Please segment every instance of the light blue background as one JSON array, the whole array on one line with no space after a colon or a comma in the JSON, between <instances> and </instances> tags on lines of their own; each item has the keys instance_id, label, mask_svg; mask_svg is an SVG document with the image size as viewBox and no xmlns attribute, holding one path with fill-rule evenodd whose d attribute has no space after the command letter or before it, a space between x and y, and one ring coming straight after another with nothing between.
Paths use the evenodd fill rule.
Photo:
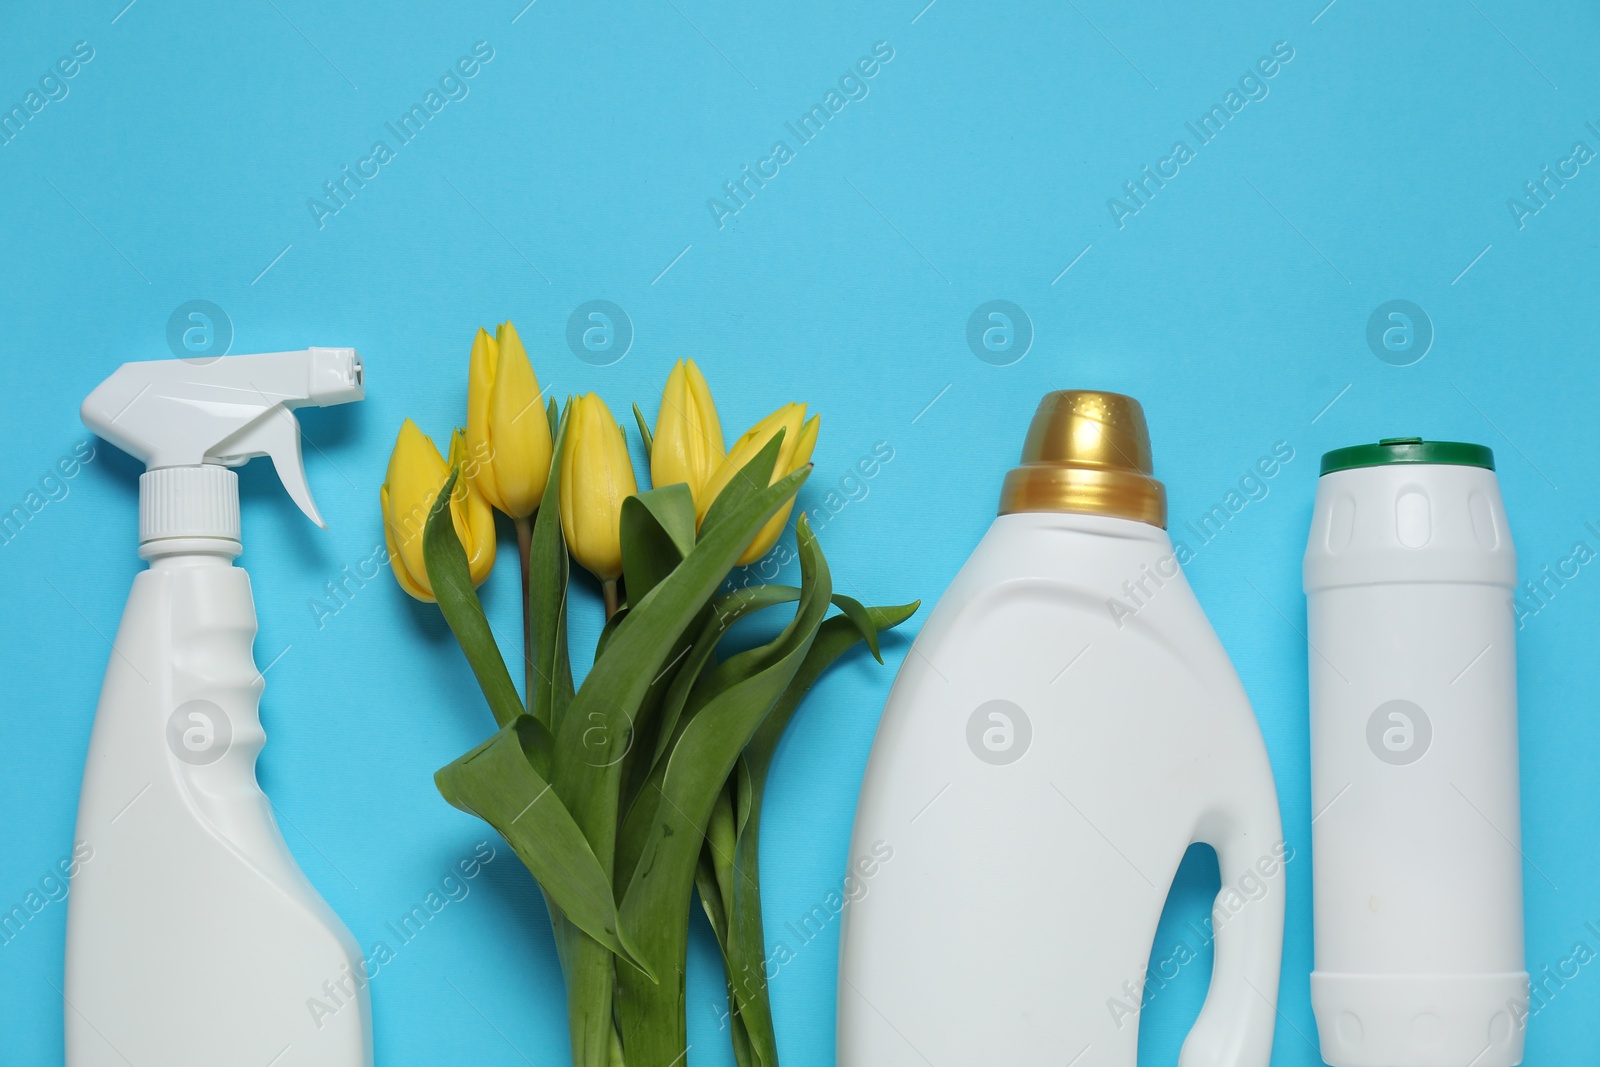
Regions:
<instances>
[{"instance_id":1,"label":"light blue background","mask_svg":"<svg viewBox=\"0 0 1600 1067\"><path fill-rule=\"evenodd\" d=\"M0 359L7 387L0 427L0 509L19 504L81 439L78 402L122 361L168 357L166 321L185 300L214 300L232 320L233 352L357 345L369 367L366 403L305 416L309 478L332 529L311 528L256 463L243 475L247 565L258 597L268 733L259 771L296 857L364 946L425 895L486 831L437 797L430 773L486 735L490 721L437 614L380 577L320 629L307 603L382 541L376 494L399 420L410 415L440 442L461 418L471 331L511 317L556 395L597 389L620 415L635 398L651 415L671 361L693 355L712 381L730 435L784 400L809 400L824 416L808 508L882 440L895 457L821 534L843 589L879 602L940 595L983 531L1038 397L1053 387L1110 387L1143 400L1176 525L1210 508L1279 440L1296 458L1187 569L1250 694L1272 755L1288 841L1294 848L1275 1063L1314 1064L1306 670L1300 560L1322 450L1403 433L1492 445L1526 578L1600 538L1596 358L1600 165L1590 164L1520 230L1506 202L1581 139L1600 149L1600 14L1590 5L1473 0L1167 4L1163 11L1097 0L811 3L784 10L699 0L316 4L303 0L72 0L0 7L0 101L9 109L80 39L96 56L0 155ZM92 462L0 551L0 905L18 903L71 847L77 794L97 690L136 560L136 465L103 444ZM566 1057L561 986L538 893L503 845L498 859L373 984L378 1063L562 1064ZM1600 917L1595 641L1600 585L1589 567L1528 622L1519 643L1528 969L1557 965ZM883 667L855 657L819 686L785 741L772 785L763 862L772 936L839 885L858 783L903 640ZM6 1063L59 1064L64 904L52 904L0 953ZM720 231L705 202L770 148L878 40L895 50L869 87ZM495 58L321 230L305 203L376 140L480 39ZM776 1019L792 1065L832 1063L837 932L832 927L775 978ZM1121 230L1106 202L1155 160L1280 40L1295 58ZM1583 968L1531 1023L1528 1063L1577 1062L1600 1038L1600 979ZM1144 1015L1141 1064L1172 1064L1207 981L1208 955L1159 995ZM564 340L568 314L591 298L624 306L637 333L627 358L603 369L578 360ZM714 947L698 929L690 994L691 1064L729 1064ZM1025 359L1004 368L978 360L964 339L970 312L994 297L1022 305L1037 335ZM1398 297L1424 308L1437 334L1425 359L1403 368L1379 360L1364 339L1373 309ZM1193 855L1157 941L1158 959L1205 911L1216 868ZM508 557L485 593L501 636L515 642L515 576ZM578 647L593 647L593 602L574 627Z\"/></svg>"}]
</instances>

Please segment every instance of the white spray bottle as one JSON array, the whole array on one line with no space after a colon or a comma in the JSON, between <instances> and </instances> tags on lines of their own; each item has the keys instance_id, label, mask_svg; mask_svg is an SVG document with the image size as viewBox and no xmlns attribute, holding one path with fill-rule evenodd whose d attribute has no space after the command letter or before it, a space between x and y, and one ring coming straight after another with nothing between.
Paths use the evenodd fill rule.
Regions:
<instances>
[{"instance_id":1,"label":"white spray bottle","mask_svg":"<svg viewBox=\"0 0 1600 1067\"><path fill-rule=\"evenodd\" d=\"M1247 695L1179 568L1181 558L1165 531L1165 492L1152 473L1148 434L1138 401L1115 393L1053 392L1040 405L1023 450L1023 465L1006 477L998 517L917 638L890 693L867 768L851 848L840 968L838 1052L839 1067L925 1067L929 1063L1135 1067L1141 1003L1194 958L1200 946L1187 933L1188 957L1164 947L1150 971L1153 937L1175 872L1192 841L1215 846L1223 885L1211 912L1215 959L1208 997L1179 1057L1182 1067L1267 1067L1271 1050L1281 957L1286 859L1271 767Z\"/></svg>"},{"instance_id":2,"label":"white spray bottle","mask_svg":"<svg viewBox=\"0 0 1600 1067\"><path fill-rule=\"evenodd\" d=\"M254 774L264 738L257 712L264 681L251 656L256 620L249 579L232 561L241 553L237 476L228 468L269 455L286 490L312 521L324 526L307 486L294 407L347 403L364 397L361 361L352 348L313 348L305 351L125 364L85 399L81 418L90 429L148 465L140 481L140 556L151 564L136 577L111 654L91 737L76 827L77 846L92 856L75 877L69 905L65 975L66 1067L247 1067L371 1067L370 1013L360 952L352 936L307 880L288 850ZM330 1014L309 1010L312 999L335 1008Z\"/></svg>"}]
</instances>

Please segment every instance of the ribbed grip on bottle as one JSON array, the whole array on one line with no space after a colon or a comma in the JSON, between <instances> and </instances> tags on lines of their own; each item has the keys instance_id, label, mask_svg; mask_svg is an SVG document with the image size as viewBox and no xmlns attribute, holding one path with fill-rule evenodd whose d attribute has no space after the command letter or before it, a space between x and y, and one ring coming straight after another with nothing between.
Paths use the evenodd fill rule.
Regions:
<instances>
[{"instance_id":1,"label":"ribbed grip on bottle","mask_svg":"<svg viewBox=\"0 0 1600 1067\"><path fill-rule=\"evenodd\" d=\"M240 538L240 514L236 473L226 467L209 465L164 468L146 471L140 478L140 543L171 538L221 538L238 542Z\"/></svg>"}]
</instances>

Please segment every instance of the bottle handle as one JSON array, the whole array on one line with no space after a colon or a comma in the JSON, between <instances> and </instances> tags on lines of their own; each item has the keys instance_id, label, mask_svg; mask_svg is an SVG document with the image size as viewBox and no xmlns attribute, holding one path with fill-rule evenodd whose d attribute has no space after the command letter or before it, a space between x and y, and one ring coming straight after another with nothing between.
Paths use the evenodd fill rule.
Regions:
<instances>
[{"instance_id":1,"label":"bottle handle","mask_svg":"<svg viewBox=\"0 0 1600 1067\"><path fill-rule=\"evenodd\" d=\"M1214 959L1212 978L1204 1004L1182 1047L1178 1067L1269 1067L1274 1032L1281 965L1286 883L1285 865L1293 854L1283 842L1274 796L1264 806L1272 815L1243 818L1232 812L1217 812L1202 821L1195 837L1216 849L1222 886L1213 905Z\"/></svg>"}]
</instances>

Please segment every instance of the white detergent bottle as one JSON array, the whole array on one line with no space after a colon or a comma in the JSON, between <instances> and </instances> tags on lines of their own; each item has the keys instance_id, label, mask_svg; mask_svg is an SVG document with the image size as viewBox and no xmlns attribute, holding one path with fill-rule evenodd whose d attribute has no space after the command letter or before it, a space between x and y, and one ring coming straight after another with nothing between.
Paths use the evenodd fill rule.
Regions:
<instances>
[{"instance_id":1,"label":"white detergent bottle","mask_svg":"<svg viewBox=\"0 0 1600 1067\"><path fill-rule=\"evenodd\" d=\"M894 683L867 766L851 848L838 1003L838 1061L841 1067L1135 1067L1140 1008L1156 929L1175 872L1191 842L1209 842L1217 853L1222 886L1212 910L1215 961L1208 996L1181 1052L1182 1067L1267 1067L1272 1044L1281 957L1287 859L1271 767L1247 695L1179 568L1182 558L1165 531L1165 489L1154 477L1145 419L1138 401L1114 393L1070 391L1048 394L1034 418L1019 467L1005 478L998 517L919 634ZM1150 984L1172 979L1151 969Z\"/></svg>"},{"instance_id":2,"label":"white detergent bottle","mask_svg":"<svg viewBox=\"0 0 1600 1067\"><path fill-rule=\"evenodd\" d=\"M1325 454L1303 569L1308 616L1313 820L1315 965L1310 987L1324 1061L1335 1067L1509 1067L1522 1061L1530 1004L1524 950L1515 651L1516 556L1489 448L1475 444L1396 438Z\"/></svg>"},{"instance_id":3,"label":"white detergent bottle","mask_svg":"<svg viewBox=\"0 0 1600 1067\"><path fill-rule=\"evenodd\" d=\"M295 864L254 775L264 737L257 712L264 681L251 656L257 625L249 578L232 560L242 552L236 467L254 456L270 455L283 486L311 519L323 526L306 484L294 407L347 403L364 397L361 361L352 348L313 348L301 352L127 363L90 394L81 411L87 427L147 465L140 481L139 554L150 566L136 577L115 639L91 734L76 828L77 850L91 857L76 874L69 905L65 970L65 1063L76 1067L371 1067L370 1011L358 945ZM320 1014L307 1007L314 998L333 1010Z\"/></svg>"}]
</instances>

